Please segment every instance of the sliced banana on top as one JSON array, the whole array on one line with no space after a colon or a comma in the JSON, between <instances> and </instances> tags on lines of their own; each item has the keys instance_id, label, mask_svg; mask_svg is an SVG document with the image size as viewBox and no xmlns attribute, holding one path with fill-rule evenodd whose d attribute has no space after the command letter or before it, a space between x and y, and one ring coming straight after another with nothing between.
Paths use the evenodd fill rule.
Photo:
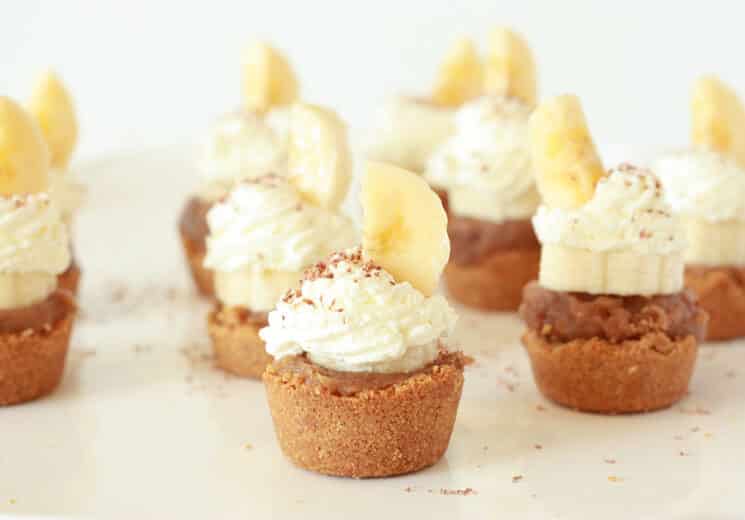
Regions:
<instances>
[{"instance_id":1,"label":"sliced banana on top","mask_svg":"<svg viewBox=\"0 0 745 520\"><path fill-rule=\"evenodd\" d=\"M243 87L244 103L247 110L262 113L274 107L288 105L296 101L298 97L299 88L297 80L288 61L280 52L265 43L258 42L249 46L245 51L243 63Z\"/></svg>"},{"instance_id":2,"label":"sliced banana on top","mask_svg":"<svg viewBox=\"0 0 745 520\"><path fill-rule=\"evenodd\" d=\"M535 62L530 48L525 40L515 32L506 28L497 28L489 35L487 52L485 62L485 72L484 89L487 94L518 98L530 106L534 106L537 100L537 86Z\"/></svg>"},{"instance_id":3,"label":"sliced banana on top","mask_svg":"<svg viewBox=\"0 0 745 520\"><path fill-rule=\"evenodd\" d=\"M49 184L48 172L49 168L49 151L41 131L31 116L17 103L6 97L0 97L0 194L5 195L37 193L47 191Z\"/></svg>"},{"instance_id":4,"label":"sliced banana on top","mask_svg":"<svg viewBox=\"0 0 745 520\"><path fill-rule=\"evenodd\" d=\"M691 101L692 126L691 137L694 145L732 156L740 165L745 167L745 110L736 93L717 78L712 76L707 76L699 79L694 85Z\"/></svg>"},{"instance_id":5,"label":"sliced banana on top","mask_svg":"<svg viewBox=\"0 0 745 520\"><path fill-rule=\"evenodd\" d=\"M436 82L432 97L433 101L439 105L456 107L481 95L483 91L483 67L477 51L471 40L467 38L462 38L455 42L441 66Z\"/></svg>"},{"instance_id":6,"label":"sliced banana on top","mask_svg":"<svg viewBox=\"0 0 745 520\"><path fill-rule=\"evenodd\" d=\"M532 158L536 174L536 183L545 204L550 207L569 209L579 207L592 197L597 183L606 174L597 153L578 98L572 95L562 95L543 102L535 110L530 119L530 134Z\"/></svg>"},{"instance_id":7,"label":"sliced banana on top","mask_svg":"<svg viewBox=\"0 0 745 520\"><path fill-rule=\"evenodd\" d=\"M36 120L49 147L51 166L57 168L66 168L77 142L78 130L78 124L73 101L62 82L53 72L49 71L42 75L36 84L29 103L29 110Z\"/></svg>"},{"instance_id":8,"label":"sliced banana on top","mask_svg":"<svg viewBox=\"0 0 745 520\"><path fill-rule=\"evenodd\" d=\"M408 281L414 287L428 296L434 293L450 254L450 244L447 232L447 218L440 199L420 176L403 169L385 163L368 163L367 171L362 181L361 199L363 210L363 249L367 255L400 282Z\"/></svg>"},{"instance_id":9,"label":"sliced banana on top","mask_svg":"<svg viewBox=\"0 0 745 520\"><path fill-rule=\"evenodd\" d=\"M345 124L331 111L317 106L306 104L295 104L291 110L288 156L288 178L310 203L331 210L337 209L345 199L351 179L352 162Z\"/></svg>"}]
</instances>

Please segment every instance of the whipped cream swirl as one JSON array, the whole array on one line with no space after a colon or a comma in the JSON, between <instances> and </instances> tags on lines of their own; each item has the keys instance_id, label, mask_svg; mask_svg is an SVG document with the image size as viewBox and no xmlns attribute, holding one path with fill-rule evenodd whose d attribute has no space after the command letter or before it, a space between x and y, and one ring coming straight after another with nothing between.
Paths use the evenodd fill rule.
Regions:
<instances>
[{"instance_id":1,"label":"whipped cream swirl","mask_svg":"<svg viewBox=\"0 0 745 520\"><path fill-rule=\"evenodd\" d=\"M253 181L246 181L236 186L224 200L214 205L207 214L209 230L205 266L217 270L230 272L253 266L276 271L301 271L335 250L348 247L358 241L357 232L351 220L341 214L336 214L305 202L293 185L281 178L269 176Z\"/></svg>"},{"instance_id":2,"label":"whipped cream swirl","mask_svg":"<svg viewBox=\"0 0 745 520\"><path fill-rule=\"evenodd\" d=\"M598 182L593 197L581 207L570 210L541 206L533 219L534 228L541 243L573 247L597 252L626 251L642 255L664 255L683 252L686 246L685 229L666 200L661 183L651 171L623 163Z\"/></svg>"},{"instance_id":3,"label":"whipped cream swirl","mask_svg":"<svg viewBox=\"0 0 745 520\"><path fill-rule=\"evenodd\" d=\"M674 210L684 216L698 218L712 223L735 220L745 222L745 171L734 160L715 152L699 150L694 150L672 154L661 158L655 164L654 168L664 185L669 202Z\"/></svg>"},{"instance_id":4,"label":"whipped cream swirl","mask_svg":"<svg viewBox=\"0 0 745 520\"><path fill-rule=\"evenodd\" d=\"M289 130L289 113L287 109L274 110L263 116L248 112L235 113L224 117L214 125L203 148L199 165L204 181L202 196L208 200L215 200L225 195L234 184L242 180L253 179L269 174L282 175L285 170L287 154L287 138Z\"/></svg>"},{"instance_id":5,"label":"whipped cream swirl","mask_svg":"<svg viewBox=\"0 0 745 520\"><path fill-rule=\"evenodd\" d=\"M454 128L453 123L454 111L450 108L438 106L427 101L405 96L398 96L388 100L378 112L367 146L367 156L372 159L392 163L417 173L422 173L425 169L427 161L437 148L452 132Z\"/></svg>"},{"instance_id":6,"label":"whipped cream swirl","mask_svg":"<svg viewBox=\"0 0 745 520\"><path fill-rule=\"evenodd\" d=\"M349 372L397 373L418 370L434 360L438 354L441 340L452 333L457 317L442 295L426 297L407 282L397 283L391 275L371 262L364 259L360 249L356 248L335 254L307 271L300 287L287 293L268 317L269 325L259 332L266 345L267 352L276 358L306 353L313 362L330 369Z\"/></svg>"},{"instance_id":7,"label":"whipped cream swirl","mask_svg":"<svg viewBox=\"0 0 745 520\"><path fill-rule=\"evenodd\" d=\"M541 201L535 185L531 159L528 124L531 108L516 99L493 96L485 96L463 106L456 115L456 132L438 150L429 161L425 175L430 184L447 190L452 211L458 215L496 222L532 217Z\"/></svg>"},{"instance_id":8,"label":"whipped cream swirl","mask_svg":"<svg viewBox=\"0 0 745 520\"><path fill-rule=\"evenodd\" d=\"M0 198L0 273L7 274L39 273L58 275L67 269L71 261L66 227L62 221L59 210L46 193L18 196L4 196Z\"/></svg>"}]
</instances>

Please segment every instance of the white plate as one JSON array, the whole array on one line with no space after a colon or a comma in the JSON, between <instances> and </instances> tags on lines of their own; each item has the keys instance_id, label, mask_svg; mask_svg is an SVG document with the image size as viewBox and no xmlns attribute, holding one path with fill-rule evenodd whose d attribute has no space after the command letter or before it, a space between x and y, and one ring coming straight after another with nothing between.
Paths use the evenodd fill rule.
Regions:
<instances>
[{"instance_id":1,"label":"white plate","mask_svg":"<svg viewBox=\"0 0 745 520\"><path fill-rule=\"evenodd\" d=\"M88 164L81 176L91 189L79 222L78 255L84 267L82 310L64 382L54 396L26 405L0 409L0 514L142 518L280 518L284 517L376 519L387 518L617 518L732 519L745 517L745 344L703 347L688 398L670 410L646 415L608 417L576 413L550 404L537 393L519 340L521 325L514 316L462 312L458 335L463 349L477 359L467 370L465 388L449 452L439 464L418 474L389 479L358 481L324 477L294 468L282 456L276 444L261 384L229 377L211 368L204 319L208 306L196 300L187 277L176 232L177 213L195 179L190 148L169 148Z\"/></svg>"}]
</instances>

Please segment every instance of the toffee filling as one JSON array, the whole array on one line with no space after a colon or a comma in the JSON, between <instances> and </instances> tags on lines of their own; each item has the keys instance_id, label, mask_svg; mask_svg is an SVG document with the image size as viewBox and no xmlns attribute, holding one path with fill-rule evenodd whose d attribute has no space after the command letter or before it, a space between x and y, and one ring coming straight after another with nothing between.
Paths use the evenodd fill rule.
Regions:
<instances>
[{"instance_id":1,"label":"toffee filling","mask_svg":"<svg viewBox=\"0 0 745 520\"><path fill-rule=\"evenodd\" d=\"M614 343L638 339L650 333L661 333L673 339L680 339L691 335L699 341L704 340L708 316L698 305L695 296L687 290L668 295L635 296L594 295L583 293L553 291L540 286L538 282L532 282L524 288L523 299L519 312L528 327L550 342L567 342L577 339L602 338Z\"/></svg>"},{"instance_id":2,"label":"toffee filling","mask_svg":"<svg viewBox=\"0 0 745 520\"><path fill-rule=\"evenodd\" d=\"M463 369L463 355L459 352L449 352L441 349L438 357L431 363L415 371L404 373L343 372L325 368L314 363L306 355L288 356L273 363L272 370L279 375L287 375L300 381L304 384L322 388L330 394L338 396L353 396L365 391L381 390L401 383L415 375L430 372L435 366L452 365Z\"/></svg>"},{"instance_id":3,"label":"toffee filling","mask_svg":"<svg viewBox=\"0 0 745 520\"><path fill-rule=\"evenodd\" d=\"M448 232L451 242L451 261L460 265L478 264L498 251L519 250L523 249L535 250L541 248L529 219L517 220L510 220L497 223L472 218L450 215L448 225Z\"/></svg>"},{"instance_id":4,"label":"toffee filling","mask_svg":"<svg viewBox=\"0 0 745 520\"><path fill-rule=\"evenodd\" d=\"M17 309L0 309L0 334L11 334L23 332L27 330L40 331L49 330L72 310L76 308L73 296L66 291L56 290L45 300L36 304Z\"/></svg>"}]
</instances>

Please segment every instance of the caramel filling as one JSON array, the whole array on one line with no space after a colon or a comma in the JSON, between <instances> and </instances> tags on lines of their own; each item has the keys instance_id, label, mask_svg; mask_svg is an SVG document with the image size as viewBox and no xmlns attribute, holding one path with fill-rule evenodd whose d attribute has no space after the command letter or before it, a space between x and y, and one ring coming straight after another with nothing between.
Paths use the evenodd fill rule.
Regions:
<instances>
[{"instance_id":1,"label":"caramel filling","mask_svg":"<svg viewBox=\"0 0 745 520\"><path fill-rule=\"evenodd\" d=\"M309 360L306 355L289 356L275 362L272 366L272 370L276 373L323 390L333 395L342 396L353 396L365 391L381 390L401 383L418 374L430 373L435 366L452 365L462 369L463 365L463 355L459 352L449 352L442 349L437 358L431 363L416 371L404 373L341 372L322 367Z\"/></svg>"},{"instance_id":2,"label":"caramel filling","mask_svg":"<svg viewBox=\"0 0 745 520\"><path fill-rule=\"evenodd\" d=\"M7 334L20 333L27 330L40 331L51 330L55 323L64 318L70 311L76 309L73 297L66 291L56 290L46 300L33 305L15 309L0 309L0 334Z\"/></svg>"},{"instance_id":3,"label":"caramel filling","mask_svg":"<svg viewBox=\"0 0 745 520\"><path fill-rule=\"evenodd\" d=\"M448 226L448 232L451 242L451 261L460 265L467 265L480 263L493 254L500 251L529 249L533 250L541 248L529 219L505 221L497 223L466 217L450 215Z\"/></svg>"},{"instance_id":4,"label":"caramel filling","mask_svg":"<svg viewBox=\"0 0 745 520\"><path fill-rule=\"evenodd\" d=\"M650 333L661 333L673 339L678 339L693 336L700 342L704 338L708 316L698 305L692 293L685 291L669 295L633 296L597 295L553 291L542 287L536 282L531 282L524 289L520 315L528 327L551 342L567 342L576 339L602 338L615 343L638 339Z\"/></svg>"}]
</instances>

